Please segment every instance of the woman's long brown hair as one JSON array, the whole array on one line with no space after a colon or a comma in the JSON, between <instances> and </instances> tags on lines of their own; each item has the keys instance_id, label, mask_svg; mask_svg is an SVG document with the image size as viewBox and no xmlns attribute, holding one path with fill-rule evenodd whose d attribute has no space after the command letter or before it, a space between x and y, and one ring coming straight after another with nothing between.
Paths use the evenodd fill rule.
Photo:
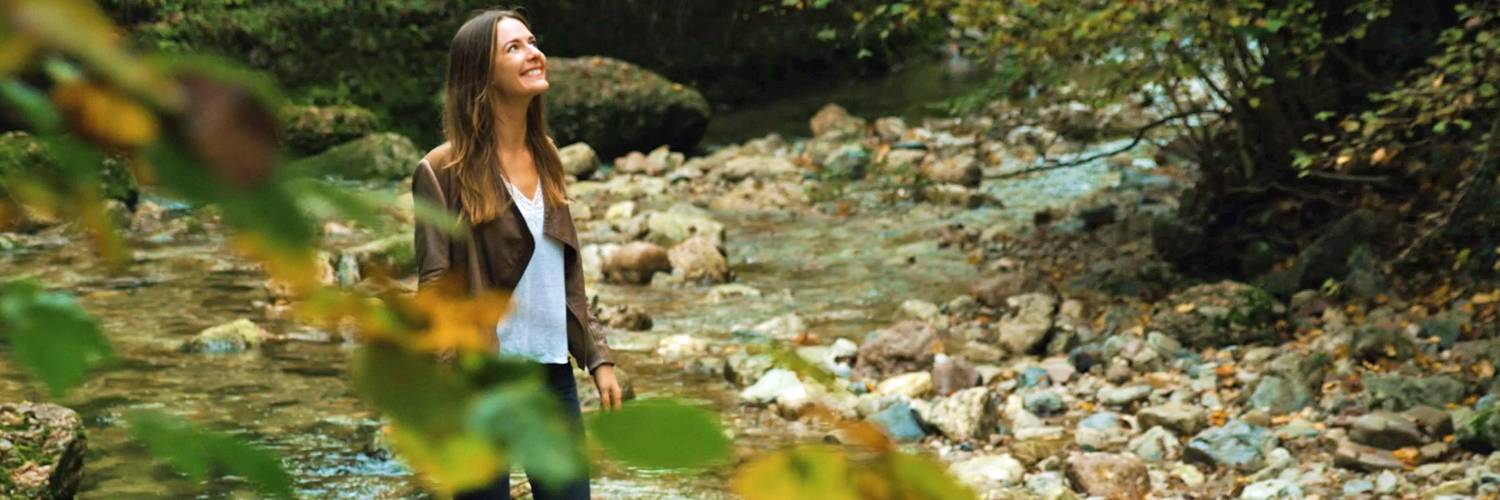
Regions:
<instances>
[{"instance_id":1,"label":"woman's long brown hair","mask_svg":"<svg viewBox=\"0 0 1500 500\"><path fill-rule=\"evenodd\" d=\"M500 181L501 173L496 136L499 124L491 103L500 90L492 81L496 26L501 19L512 18L530 26L524 15L515 9L499 10L481 11L461 26L450 44L443 122L444 135L451 149L443 167L456 169L457 189L464 213L472 225L495 219L509 204L509 194ZM548 136L543 97L539 95L532 98L526 113L526 144L532 154L545 201L549 207L567 203L563 166L558 153Z\"/></svg>"}]
</instances>

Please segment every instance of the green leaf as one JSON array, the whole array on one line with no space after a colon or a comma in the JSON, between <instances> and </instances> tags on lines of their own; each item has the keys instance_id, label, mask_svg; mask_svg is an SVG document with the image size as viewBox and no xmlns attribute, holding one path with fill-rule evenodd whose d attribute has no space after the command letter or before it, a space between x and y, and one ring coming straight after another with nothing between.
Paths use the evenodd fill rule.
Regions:
<instances>
[{"instance_id":1,"label":"green leaf","mask_svg":"<svg viewBox=\"0 0 1500 500\"><path fill-rule=\"evenodd\" d=\"M892 474L892 482L903 487L907 494L902 498L969 499L975 498L975 493L948 474L946 467L923 456L904 453L891 453L886 457Z\"/></svg>"},{"instance_id":2,"label":"green leaf","mask_svg":"<svg viewBox=\"0 0 1500 500\"><path fill-rule=\"evenodd\" d=\"M53 133L62 129L62 119L46 96L37 90L16 79L10 79L0 84L0 102L4 103L6 108L15 109L31 128L33 132L41 134Z\"/></svg>"},{"instance_id":3,"label":"green leaf","mask_svg":"<svg viewBox=\"0 0 1500 500\"><path fill-rule=\"evenodd\" d=\"M129 416L131 434L135 439L144 443L151 453L194 480L200 481L208 478L211 473L218 470L244 478L267 495L283 498L294 497L290 475L285 471L279 458L271 452L249 444L229 435L200 429L177 417L141 411Z\"/></svg>"},{"instance_id":4,"label":"green leaf","mask_svg":"<svg viewBox=\"0 0 1500 500\"><path fill-rule=\"evenodd\" d=\"M113 357L112 351L94 319L77 304L73 297L63 293L44 291L40 285L30 281L14 281L0 286L0 326L11 344L18 363L32 375L42 380L54 397L61 397L71 389L82 383L89 369Z\"/></svg>"},{"instance_id":5,"label":"green leaf","mask_svg":"<svg viewBox=\"0 0 1500 500\"><path fill-rule=\"evenodd\" d=\"M467 418L466 430L485 438L496 448L508 450L508 456L524 467L529 476L536 477L546 484L561 486L584 475L585 465L582 450L576 437L566 424L567 420L558 404L538 380L507 384L491 391L474 404Z\"/></svg>"},{"instance_id":6,"label":"green leaf","mask_svg":"<svg viewBox=\"0 0 1500 500\"><path fill-rule=\"evenodd\" d=\"M831 28L824 28L818 32L816 36L818 40L823 41L829 41L834 40L837 36L837 31Z\"/></svg>"},{"instance_id":7,"label":"green leaf","mask_svg":"<svg viewBox=\"0 0 1500 500\"><path fill-rule=\"evenodd\" d=\"M713 412L669 400L658 399L629 402L619 411L596 413L589 417L590 435L608 451L613 458L635 466L653 468L698 468L716 464L728 459L730 454L730 442L725 437L717 417Z\"/></svg>"},{"instance_id":8,"label":"green leaf","mask_svg":"<svg viewBox=\"0 0 1500 500\"><path fill-rule=\"evenodd\" d=\"M440 436L459 432L462 416L477 391L449 366L439 364L432 356L404 350L388 344L369 344L359 349L352 367L355 390L375 407L421 435Z\"/></svg>"}]
</instances>

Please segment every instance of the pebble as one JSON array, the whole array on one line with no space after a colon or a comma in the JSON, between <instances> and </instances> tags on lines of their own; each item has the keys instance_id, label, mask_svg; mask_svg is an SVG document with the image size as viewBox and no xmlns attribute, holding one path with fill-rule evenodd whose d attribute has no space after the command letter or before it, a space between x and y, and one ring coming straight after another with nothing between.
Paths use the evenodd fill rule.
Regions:
<instances>
[{"instance_id":1,"label":"pebble","mask_svg":"<svg viewBox=\"0 0 1500 500\"><path fill-rule=\"evenodd\" d=\"M1123 406L1146 398L1152 393L1152 388L1148 385L1135 385L1131 386L1103 388L1099 391L1097 396L1100 402L1110 405Z\"/></svg>"}]
</instances>

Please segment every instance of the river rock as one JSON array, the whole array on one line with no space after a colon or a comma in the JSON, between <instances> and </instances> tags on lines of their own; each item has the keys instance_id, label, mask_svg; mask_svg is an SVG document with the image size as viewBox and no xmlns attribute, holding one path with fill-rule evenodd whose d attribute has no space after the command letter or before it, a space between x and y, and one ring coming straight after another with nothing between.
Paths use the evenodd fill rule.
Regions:
<instances>
[{"instance_id":1,"label":"river rock","mask_svg":"<svg viewBox=\"0 0 1500 500\"><path fill-rule=\"evenodd\" d=\"M1257 381L1253 392L1250 397L1248 407L1265 411L1278 415L1292 413L1312 403L1312 396L1306 391L1297 390L1296 384L1278 376L1265 376Z\"/></svg>"},{"instance_id":2,"label":"river rock","mask_svg":"<svg viewBox=\"0 0 1500 500\"><path fill-rule=\"evenodd\" d=\"M931 367L935 357L934 347L939 341L935 329L924 323L913 321L903 321L886 329L874 331L860 348L854 369L856 374L865 379L880 379L890 374L920 371L926 371Z\"/></svg>"},{"instance_id":3,"label":"river rock","mask_svg":"<svg viewBox=\"0 0 1500 500\"><path fill-rule=\"evenodd\" d=\"M205 329L183 344L181 348L182 352L209 353L237 353L258 346L270 336L266 331L247 319L242 318L237 320Z\"/></svg>"},{"instance_id":4,"label":"river rock","mask_svg":"<svg viewBox=\"0 0 1500 500\"><path fill-rule=\"evenodd\" d=\"M797 166L782 158L769 156L746 156L730 160L718 169L713 171L713 174L729 182L738 182L752 178L763 179L772 179L796 174L800 171Z\"/></svg>"},{"instance_id":5,"label":"river rock","mask_svg":"<svg viewBox=\"0 0 1500 500\"><path fill-rule=\"evenodd\" d=\"M1393 373L1385 374L1371 373L1363 376L1362 381L1365 387L1365 393L1371 408L1377 408L1393 411L1400 411L1420 405L1443 407L1450 403L1457 403L1464 394L1464 387L1462 383L1446 375L1438 375L1427 377L1414 377Z\"/></svg>"},{"instance_id":6,"label":"river rock","mask_svg":"<svg viewBox=\"0 0 1500 500\"><path fill-rule=\"evenodd\" d=\"M904 443L919 441L927 434L922 428L914 412L906 401L898 400L871 416L870 421L880 426L893 440Z\"/></svg>"},{"instance_id":7,"label":"river rock","mask_svg":"<svg viewBox=\"0 0 1500 500\"><path fill-rule=\"evenodd\" d=\"M707 236L699 235L687 239L673 246L668 252L668 258L674 273L680 273L685 281L697 283L721 283L727 281L730 276L727 260L721 247Z\"/></svg>"},{"instance_id":8,"label":"river rock","mask_svg":"<svg viewBox=\"0 0 1500 500\"><path fill-rule=\"evenodd\" d=\"M1000 343L1014 354L1027 353L1042 342L1052 326L1058 300L1053 295L1042 293L1029 293L1010 297L1006 300L1012 311L1001 319L998 327Z\"/></svg>"},{"instance_id":9,"label":"river rock","mask_svg":"<svg viewBox=\"0 0 1500 500\"><path fill-rule=\"evenodd\" d=\"M399 134L387 132L369 134L360 138L333 147L317 155L297 160L288 165L290 169L322 175L332 175L350 179L364 180L368 179L399 180L410 176L415 166L422 158L422 154L411 140Z\"/></svg>"},{"instance_id":10,"label":"river rock","mask_svg":"<svg viewBox=\"0 0 1500 500\"><path fill-rule=\"evenodd\" d=\"M1096 396L1099 401L1104 404L1116 406L1125 406L1135 402L1143 400L1150 396L1152 389L1150 385L1131 385L1133 386L1115 387L1106 387L1099 390Z\"/></svg>"},{"instance_id":11,"label":"river rock","mask_svg":"<svg viewBox=\"0 0 1500 500\"><path fill-rule=\"evenodd\" d=\"M939 395L949 395L959 390L970 388L981 384L981 377L977 369L962 357L951 357L945 354L936 354L931 372L934 391Z\"/></svg>"},{"instance_id":12,"label":"river rock","mask_svg":"<svg viewBox=\"0 0 1500 500\"><path fill-rule=\"evenodd\" d=\"M689 334L678 334L665 337L657 344L656 355L663 359L672 360L700 356L708 352L708 343L704 340Z\"/></svg>"},{"instance_id":13,"label":"river rock","mask_svg":"<svg viewBox=\"0 0 1500 500\"><path fill-rule=\"evenodd\" d=\"M985 439L993 429L995 413L992 406L992 391L985 387L976 387L963 390L937 401L932 407L928 415L929 422L951 440L961 441Z\"/></svg>"},{"instance_id":14,"label":"river rock","mask_svg":"<svg viewBox=\"0 0 1500 500\"><path fill-rule=\"evenodd\" d=\"M547 94L547 117L553 134L559 144L586 142L598 151L601 157L613 158L630 151L645 151L664 144L677 151L690 151L704 134L711 113L707 101L694 89L668 80L656 73L623 61L605 57L592 56L577 58L552 57L548 59L548 77L551 87Z\"/></svg>"},{"instance_id":15,"label":"river rock","mask_svg":"<svg viewBox=\"0 0 1500 500\"><path fill-rule=\"evenodd\" d=\"M1103 411L1094 413L1079 421L1074 431L1074 442L1085 451L1096 451L1111 450L1119 448L1127 443L1132 434L1132 430L1126 426L1119 415L1111 412Z\"/></svg>"},{"instance_id":16,"label":"river rock","mask_svg":"<svg viewBox=\"0 0 1500 500\"><path fill-rule=\"evenodd\" d=\"M1177 436L1170 431L1160 426L1155 426L1150 428L1145 432L1131 440L1128 445L1131 452L1145 460L1152 462L1173 461L1179 458L1183 448Z\"/></svg>"},{"instance_id":17,"label":"river rock","mask_svg":"<svg viewBox=\"0 0 1500 500\"><path fill-rule=\"evenodd\" d=\"M876 392L882 394L891 394L902 395L909 399L918 399L930 393L933 389L932 376L927 372L912 372L894 376L880 382L876 387Z\"/></svg>"},{"instance_id":18,"label":"river rock","mask_svg":"<svg viewBox=\"0 0 1500 500\"><path fill-rule=\"evenodd\" d=\"M616 304L618 305L601 306L591 311L596 320L609 327L633 331L643 331L650 330L654 324L651 317L639 308L626 304Z\"/></svg>"},{"instance_id":19,"label":"river rock","mask_svg":"<svg viewBox=\"0 0 1500 500\"><path fill-rule=\"evenodd\" d=\"M877 118L874 122L874 129L877 136L884 142L895 142L901 139L906 132L908 127L904 120L899 117L883 117Z\"/></svg>"},{"instance_id":20,"label":"river rock","mask_svg":"<svg viewBox=\"0 0 1500 500\"><path fill-rule=\"evenodd\" d=\"M739 394L741 402L754 405L765 405L777 400L778 396L787 391L801 388L802 384L795 372L786 369L776 368L768 371L754 384L742 390Z\"/></svg>"},{"instance_id":21,"label":"river rock","mask_svg":"<svg viewBox=\"0 0 1500 500\"><path fill-rule=\"evenodd\" d=\"M983 455L970 458L950 465L949 470L959 481L981 492L996 490L1019 483L1025 475L1026 469L1022 463L1008 454L1001 455Z\"/></svg>"},{"instance_id":22,"label":"river rock","mask_svg":"<svg viewBox=\"0 0 1500 500\"><path fill-rule=\"evenodd\" d=\"M634 174L652 176L658 176L664 174L667 170L667 166L648 158L646 155L638 151L632 151L624 156L617 158L613 163L616 172L624 174Z\"/></svg>"},{"instance_id":23,"label":"river rock","mask_svg":"<svg viewBox=\"0 0 1500 500\"><path fill-rule=\"evenodd\" d=\"M921 165L920 170L925 178L936 183L955 184L971 188L980 186L983 174L981 166L975 157L969 154L962 154L954 157L935 159L929 157L926 162Z\"/></svg>"},{"instance_id":24,"label":"river rock","mask_svg":"<svg viewBox=\"0 0 1500 500\"><path fill-rule=\"evenodd\" d=\"M1303 491L1299 486L1289 481L1281 479L1267 479L1247 485L1238 497L1242 500L1290 500L1303 498Z\"/></svg>"},{"instance_id":25,"label":"river rock","mask_svg":"<svg viewBox=\"0 0 1500 500\"><path fill-rule=\"evenodd\" d=\"M809 202L807 192L799 182L785 181L764 181L757 179L746 179L727 192L710 200L709 207L718 211L742 213L777 212L799 209L807 206Z\"/></svg>"},{"instance_id":26,"label":"river rock","mask_svg":"<svg viewBox=\"0 0 1500 500\"><path fill-rule=\"evenodd\" d=\"M970 295L984 305L994 308L1002 308L1007 306L1009 298L1041 287L1043 283L1039 274L1033 271L1022 270L1004 272L976 281L970 288Z\"/></svg>"},{"instance_id":27,"label":"river rock","mask_svg":"<svg viewBox=\"0 0 1500 500\"><path fill-rule=\"evenodd\" d=\"M1278 440L1268 429L1248 424L1240 420L1233 420L1222 426L1208 429L1200 433L1189 441L1185 454L1185 459L1215 465L1221 465L1234 468L1243 472L1254 472L1264 467L1266 454L1277 446Z\"/></svg>"},{"instance_id":28,"label":"river rock","mask_svg":"<svg viewBox=\"0 0 1500 500\"><path fill-rule=\"evenodd\" d=\"M1202 408L1179 403L1174 402L1163 405L1144 407L1137 412L1136 416L1141 426L1146 427L1162 426L1183 435L1192 435L1200 431L1205 423L1205 412Z\"/></svg>"},{"instance_id":29,"label":"river rock","mask_svg":"<svg viewBox=\"0 0 1500 500\"><path fill-rule=\"evenodd\" d=\"M914 171L923 161L927 154L924 150L896 149L887 153L882 160L880 164L882 171L901 173L909 171Z\"/></svg>"},{"instance_id":30,"label":"river rock","mask_svg":"<svg viewBox=\"0 0 1500 500\"><path fill-rule=\"evenodd\" d=\"M729 382L741 387L750 385L758 380L774 366L774 360L769 354L751 354L738 352L726 357L725 377Z\"/></svg>"},{"instance_id":31,"label":"river rock","mask_svg":"<svg viewBox=\"0 0 1500 500\"><path fill-rule=\"evenodd\" d=\"M1405 468L1405 464L1399 459L1391 451L1356 443L1347 439L1340 439L1337 443L1334 455L1334 462L1336 466L1371 472L1383 470L1401 470Z\"/></svg>"},{"instance_id":32,"label":"river rock","mask_svg":"<svg viewBox=\"0 0 1500 500\"><path fill-rule=\"evenodd\" d=\"M1283 313L1284 307L1265 291L1250 285L1229 281L1195 286L1170 296L1152 318L1152 326L1170 335L1187 346L1198 348L1231 345L1248 345L1273 339L1275 335L1274 325Z\"/></svg>"},{"instance_id":33,"label":"river rock","mask_svg":"<svg viewBox=\"0 0 1500 500\"><path fill-rule=\"evenodd\" d=\"M602 270L607 281L614 283L641 285L649 283L656 272L671 272L671 263L667 251L653 243L637 241L623 245L606 260Z\"/></svg>"},{"instance_id":34,"label":"river rock","mask_svg":"<svg viewBox=\"0 0 1500 500\"><path fill-rule=\"evenodd\" d=\"M821 179L856 180L864 178L871 160L869 151L860 144L846 144L822 157L819 162L822 166L819 172Z\"/></svg>"},{"instance_id":35,"label":"river rock","mask_svg":"<svg viewBox=\"0 0 1500 500\"><path fill-rule=\"evenodd\" d=\"M84 427L78 414L70 409L50 403L21 402L0 404L0 469L6 476L0 482L0 498L73 498L81 483L87 441Z\"/></svg>"},{"instance_id":36,"label":"river rock","mask_svg":"<svg viewBox=\"0 0 1500 500\"><path fill-rule=\"evenodd\" d=\"M751 330L761 335L775 339L790 340L797 338L807 331L807 321L795 312L771 318L753 326Z\"/></svg>"},{"instance_id":37,"label":"river rock","mask_svg":"<svg viewBox=\"0 0 1500 500\"><path fill-rule=\"evenodd\" d=\"M1407 447L1420 447L1428 441L1415 422L1400 414L1384 411L1378 411L1355 418L1348 437L1356 443L1391 450Z\"/></svg>"},{"instance_id":38,"label":"river rock","mask_svg":"<svg viewBox=\"0 0 1500 500\"><path fill-rule=\"evenodd\" d=\"M1043 417L1054 415L1066 410L1066 406L1061 397L1056 392L1049 390L1038 390L1026 393L1023 397L1023 403L1027 411Z\"/></svg>"},{"instance_id":39,"label":"river rock","mask_svg":"<svg viewBox=\"0 0 1500 500\"><path fill-rule=\"evenodd\" d=\"M1146 498L1150 491L1150 482L1146 466L1140 459L1129 455L1102 453L1075 453L1067 460L1067 476L1084 495L1104 497L1110 499L1133 499Z\"/></svg>"},{"instance_id":40,"label":"river rock","mask_svg":"<svg viewBox=\"0 0 1500 500\"><path fill-rule=\"evenodd\" d=\"M558 153L565 172L577 179L588 179L600 168L600 161L594 149L586 143L578 142L559 149Z\"/></svg>"},{"instance_id":41,"label":"river rock","mask_svg":"<svg viewBox=\"0 0 1500 500\"><path fill-rule=\"evenodd\" d=\"M650 213L646 219L647 234L646 239L653 243L664 246L670 246L696 236L704 236L716 245L724 245L725 233L723 224L713 220L707 211L685 203L679 203L662 212Z\"/></svg>"},{"instance_id":42,"label":"river rock","mask_svg":"<svg viewBox=\"0 0 1500 500\"><path fill-rule=\"evenodd\" d=\"M843 107L831 102L822 107L809 121L810 130L815 138L832 133L846 133L859 132L864 126L866 122L861 118L850 115Z\"/></svg>"}]
</instances>

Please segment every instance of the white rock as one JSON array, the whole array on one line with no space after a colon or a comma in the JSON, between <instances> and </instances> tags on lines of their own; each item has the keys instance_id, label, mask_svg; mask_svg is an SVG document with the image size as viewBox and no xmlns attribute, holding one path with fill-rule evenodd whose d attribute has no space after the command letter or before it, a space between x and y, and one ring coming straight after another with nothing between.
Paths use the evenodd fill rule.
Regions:
<instances>
[{"instance_id":1,"label":"white rock","mask_svg":"<svg viewBox=\"0 0 1500 500\"><path fill-rule=\"evenodd\" d=\"M795 338L808 329L802 317L795 313L788 314L772 318L752 327L752 331L777 339L790 340Z\"/></svg>"},{"instance_id":2,"label":"white rock","mask_svg":"<svg viewBox=\"0 0 1500 500\"><path fill-rule=\"evenodd\" d=\"M611 221L628 219L635 216L637 209L637 204L633 201L628 200L619 202L613 204L606 210L605 219Z\"/></svg>"},{"instance_id":3,"label":"white rock","mask_svg":"<svg viewBox=\"0 0 1500 500\"><path fill-rule=\"evenodd\" d=\"M880 382L876 388L876 392L883 394L890 394L901 395L911 399L918 399L932 391L933 383L929 371L907 373L894 376Z\"/></svg>"},{"instance_id":4,"label":"white rock","mask_svg":"<svg viewBox=\"0 0 1500 500\"><path fill-rule=\"evenodd\" d=\"M993 490L1015 485L1021 481L1025 474L1025 466L1008 454L978 456L952 464L949 468L950 472L962 482L981 492Z\"/></svg>"},{"instance_id":5,"label":"white rock","mask_svg":"<svg viewBox=\"0 0 1500 500\"><path fill-rule=\"evenodd\" d=\"M994 415L991 405L993 393L988 387L975 387L956 392L952 395L937 401L929 412L930 423L950 439L957 441L973 439L983 439L993 431L994 423Z\"/></svg>"},{"instance_id":6,"label":"white rock","mask_svg":"<svg viewBox=\"0 0 1500 500\"><path fill-rule=\"evenodd\" d=\"M658 344L656 354L664 359L673 360L702 355L707 352L708 346L706 341L688 334L678 334L663 338Z\"/></svg>"},{"instance_id":7,"label":"white rock","mask_svg":"<svg viewBox=\"0 0 1500 500\"><path fill-rule=\"evenodd\" d=\"M793 389L800 388L802 384L795 373L790 370L778 368L767 371L755 384L742 390L739 395L741 401L748 404L763 405L775 401L781 393Z\"/></svg>"}]
</instances>

